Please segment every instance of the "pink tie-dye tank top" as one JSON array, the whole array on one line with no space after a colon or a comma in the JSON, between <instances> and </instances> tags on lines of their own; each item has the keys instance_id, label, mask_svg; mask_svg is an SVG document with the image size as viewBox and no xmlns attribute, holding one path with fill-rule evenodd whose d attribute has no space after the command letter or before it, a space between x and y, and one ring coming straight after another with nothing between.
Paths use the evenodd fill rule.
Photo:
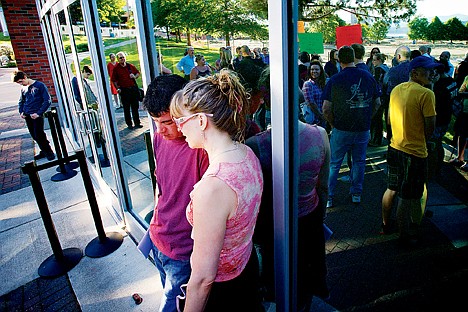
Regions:
<instances>
[{"instance_id":1,"label":"pink tie-dye tank top","mask_svg":"<svg viewBox=\"0 0 468 312\"><path fill-rule=\"evenodd\" d=\"M200 184L206 176L213 176L225 182L237 195L238 202L235 213L231 218L226 221L226 231L222 250L221 250L217 273L215 280L217 282L227 281L239 276L247 264L251 254L252 248L252 238L259 209L263 187L263 178L261 168L259 161L251 149L244 145L239 145L247 150L246 156L242 161L235 163L226 162L210 165L201 180L194 187L194 191ZM189 223L193 226L193 206L191 201L187 208L186 212Z\"/></svg>"}]
</instances>

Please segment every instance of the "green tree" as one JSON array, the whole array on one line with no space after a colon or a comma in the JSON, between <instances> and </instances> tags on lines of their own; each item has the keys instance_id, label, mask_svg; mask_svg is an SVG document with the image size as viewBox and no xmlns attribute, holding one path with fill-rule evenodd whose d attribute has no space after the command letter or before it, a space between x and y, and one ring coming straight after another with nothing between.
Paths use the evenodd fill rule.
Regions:
<instances>
[{"instance_id":1,"label":"green tree","mask_svg":"<svg viewBox=\"0 0 468 312\"><path fill-rule=\"evenodd\" d=\"M191 34L193 30L201 29L203 25L203 19L204 13L208 8L207 1L197 0L154 0L151 2L152 8L154 26L163 27L169 30L177 32L180 40L180 32L185 32L187 36L187 44L191 46Z\"/></svg>"},{"instance_id":2,"label":"green tree","mask_svg":"<svg viewBox=\"0 0 468 312\"><path fill-rule=\"evenodd\" d=\"M100 19L100 22L104 22L108 23L115 22L120 23L121 17L124 13L123 8L126 4L126 0L97 0L97 7Z\"/></svg>"},{"instance_id":3,"label":"green tree","mask_svg":"<svg viewBox=\"0 0 468 312\"><path fill-rule=\"evenodd\" d=\"M372 19L373 20L379 20L383 19L384 21L397 23L401 21L408 21L416 12L416 0L338 0L334 1L326 0L299 0L299 19L305 21L312 21L319 20L336 13L339 11L343 11L351 13L357 17L359 21ZM251 5L257 9L262 11L263 16L267 16L268 8L266 0L251 0Z\"/></svg>"},{"instance_id":4,"label":"green tree","mask_svg":"<svg viewBox=\"0 0 468 312\"><path fill-rule=\"evenodd\" d=\"M409 30L408 35L409 38L413 40L423 40L427 39L427 32L429 23L427 19L425 18L420 17L416 17L408 23Z\"/></svg>"},{"instance_id":5,"label":"green tree","mask_svg":"<svg viewBox=\"0 0 468 312\"><path fill-rule=\"evenodd\" d=\"M325 43L334 43L336 40L336 28L341 26L345 26L346 22L337 15L334 14L320 20L315 20L309 23L308 22L309 26L307 30L309 32L315 32L323 34L323 39Z\"/></svg>"},{"instance_id":6,"label":"green tree","mask_svg":"<svg viewBox=\"0 0 468 312\"><path fill-rule=\"evenodd\" d=\"M212 34L220 34L225 38L226 46L230 46L230 38L238 34L245 34L249 36L253 39L264 39L268 38L268 31L266 27L260 23L261 19L248 9L248 5L249 1L240 0L211 0L210 10L206 17L207 22L204 28L205 31Z\"/></svg>"},{"instance_id":7,"label":"green tree","mask_svg":"<svg viewBox=\"0 0 468 312\"><path fill-rule=\"evenodd\" d=\"M447 38L452 43L453 40L467 40L468 38L468 28L464 26L462 22L456 17L455 17L446 21L445 25L447 33Z\"/></svg>"},{"instance_id":8,"label":"green tree","mask_svg":"<svg viewBox=\"0 0 468 312\"><path fill-rule=\"evenodd\" d=\"M218 34L224 37L226 41L226 45L230 45L230 38L238 33L246 34L255 39L260 39L268 37L268 32L265 26L261 25L261 18L249 10L247 5L250 1L242 0L187 0L183 1L169 0L152 0L153 20L155 26L164 27L173 31L184 30L187 34L187 42L190 46L190 32L212 34Z\"/></svg>"},{"instance_id":9,"label":"green tree","mask_svg":"<svg viewBox=\"0 0 468 312\"><path fill-rule=\"evenodd\" d=\"M386 22L382 20L379 20L370 25L367 32L367 37L372 40L376 41L378 43L380 39L381 40L385 39L387 35L388 31L390 27Z\"/></svg>"},{"instance_id":10,"label":"green tree","mask_svg":"<svg viewBox=\"0 0 468 312\"><path fill-rule=\"evenodd\" d=\"M432 41L433 43L437 40L443 40L447 38L447 35L445 26L437 16L436 17L435 16L429 25L428 24L427 33L427 39Z\"/></svg>"}]
</instances>

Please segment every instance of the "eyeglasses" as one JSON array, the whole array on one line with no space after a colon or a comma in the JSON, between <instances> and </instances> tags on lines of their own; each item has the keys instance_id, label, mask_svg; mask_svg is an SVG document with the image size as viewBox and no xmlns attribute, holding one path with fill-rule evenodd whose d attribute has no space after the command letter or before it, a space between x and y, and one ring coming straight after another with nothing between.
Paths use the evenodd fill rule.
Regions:
<instances>
[{"instance_id":1,"label":"eyeglasses","mask_svg":"<svg viewBox=\"0 0 468 312\"><path fill-rule=\"evenodd\" d=\"M213 117L213 114L201 113L196 113L188 116L184 116L179 118L174 118L173 116L173 120L177 126L180 131L183 124L184 124L194 117L198 116L199 115L204 115L208 117Z\"/></svg>"},{"instance_id":2,"label":"eyeglasses","mask_svg":"<svg viewBox=\"0 0 468 312\"><path fill-rule=\"evenodd\" d=\"M125 56L119 56L121 57L117 57L120 59L125 59Z\"/></svg>"}]
</instances>

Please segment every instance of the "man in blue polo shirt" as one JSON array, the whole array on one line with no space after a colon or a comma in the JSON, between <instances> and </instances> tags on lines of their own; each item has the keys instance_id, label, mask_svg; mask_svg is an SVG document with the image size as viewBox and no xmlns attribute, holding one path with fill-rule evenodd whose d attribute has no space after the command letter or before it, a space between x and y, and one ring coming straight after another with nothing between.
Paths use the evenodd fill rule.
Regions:
<instances>
[{"instance_id":1,"label":"man in blue polo shirt","mask_svg":"<svg viewBox=\"0 0 468 312\"><path fill-rule=\"evenodd\" d=\"M327 208L334 206L334 192L340 168L345 155L349 150L352 156L352 169L350 194L352 195L352 203L360 204L365 169L367 145L370 137L370 126L371 118L380 105L380 87L370 72L357 68L354 63L355 57L354 50L348 46L342 46L337 54L343 70L331 77L326 85L322 96L324 100L323 107L323 115L333 128L330 141L331 147L331 154Z\"/></svg>"},{"instance_id":2,"label":"man in blue polo shirt","mask_svg":"<svg viewBox=\"0 0 468 312\"><path fill-rule=\"evenodd\" d=\"M176 66L178 70L184 73L184 77L186 80L190 80L190 74L191 70L195 67L195 62L194 49L192 46L188 46L190 47L187 47L187 54L178 62Z\"/></svg>"}]
</instances>

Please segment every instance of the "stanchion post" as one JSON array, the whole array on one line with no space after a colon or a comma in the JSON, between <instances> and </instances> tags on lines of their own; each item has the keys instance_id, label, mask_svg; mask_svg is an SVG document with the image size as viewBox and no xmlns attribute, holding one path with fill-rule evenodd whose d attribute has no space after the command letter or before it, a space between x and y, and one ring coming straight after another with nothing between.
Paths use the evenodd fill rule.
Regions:
<instances>
[{"instance_id":1,"label":"stanchion post","mask_svg":"<svg viewBox=\"0 0 468 312\"><path fill-rule=\"evenodd\" d=\"M63 250L60 243L49 209L41 183L39 177L37 169L34 162L29 162L22 166L23 173L28 174L38 206L51 247L53 251L53 255L50 256L42 262L38 270L39 275L46 278L53 278L65 274L77 265L80 261L83 255L81 249L77 248L68 248Z\"/></svg>"},{"instance_id":2,"label":"stanchion post","mask_svg":"<svg viewBox=\"0 0 468 312\"><path fill-rule=\"evenodd\" d=\"M34 194L35 194L36 200L50 243L54 254L57 260L63 260L64 256L62 248L60 244L56 230L54 225L52 219L45 196L40 180L38 173L35 169L35 165L34 162L29 162L24 164L22 168L23 173L28 174Z\"/></svg>"},{"instance_id":3,"label":"stanchion post","mask_svg":"<svg viewBox=\"0 0 468 312\"><path fill-rule=\"evenodd\" d=\"M151 181L152 181L153 191L156 189L156 178L154 174L155 166L154 155L151 137L149 130L144 133L144 136L148 158L148 162L150 171Z\"/></svg>"},{"instance_id":4,"label":"stanchion post","mask_svg":"<svg viewBox=\"0 0 468 312\"><path fill-rule=\"evenodd\" d=\"M54 115L51 110L47 115L55 148L58 160L59 160L59 167L60 169L58 173L51 177L51 180L55 182L62 181L69 179L75 176L78 173L72 169L67 167L63 161L64 157L62 153L62 148L60 147L60 143L58 138L58 134L57 132L61 125L56 126Z\"/></svg>"},{"instance_id":5,"label":"stanchion post","mask_svg":"<svg viewBox=\"0 0 468 312\"><path fill-rule=\"evenodd\" d=\"M98 235L99 239L103 242L106 238L106 235L104 229L95 193L91 178L90 177L89 172L86 161L86 158L83 150L78 150L80 151L76 151L78 162L80 166L80 170L90 206L93 217Z\"/></svg>"},{"instance_id":6,"label":"stanchion post","mask_svg":"<svg viewBox=\"0 0 468 312\"><path fill-rule=\"evenodd\" d=\"M52 111L47 113L47 117L49 122L49 124L51 131L52 136L57 157L59 160L63 159L62 150L60 146L60 145L57 134L57 128L55 124L55 121L53 117ZM60 172L65 173L66 171L65 165L64 165L61 161L59 165L60 167Z\"/></svg>"},{"instance_id":7,"label":"stanchion post","mask_svg":"<svg viewBox=\"0 0 468 312\"><path fill-rule=\"evenodd\" d=\"M63 157L66 161L65 163L65 167L67 167L70 169L75 169L79 166L78 165L77 163L71 163L68 159L68 153L63 135L62 129L61 128L57 110L54 108L55 109L51 109L51 114L54 120L54 123L60 144Z\"/></svg>"},{"instance_id":8,"label":"stanchion post","mask_svg":"<svg viewBox=\"0 0 468 312\"><path fill-rule=\"evenodd\" d=\"M85 249L85 254L89 257L96 258L105 256L113 252L119 248L123 242L123 236L117 232L105 233L99 208L87 165L86 158L83 150L75 151L79 163L84 185L87 195L98 236L89 243Z\"/></svg>"}]
</instances>

